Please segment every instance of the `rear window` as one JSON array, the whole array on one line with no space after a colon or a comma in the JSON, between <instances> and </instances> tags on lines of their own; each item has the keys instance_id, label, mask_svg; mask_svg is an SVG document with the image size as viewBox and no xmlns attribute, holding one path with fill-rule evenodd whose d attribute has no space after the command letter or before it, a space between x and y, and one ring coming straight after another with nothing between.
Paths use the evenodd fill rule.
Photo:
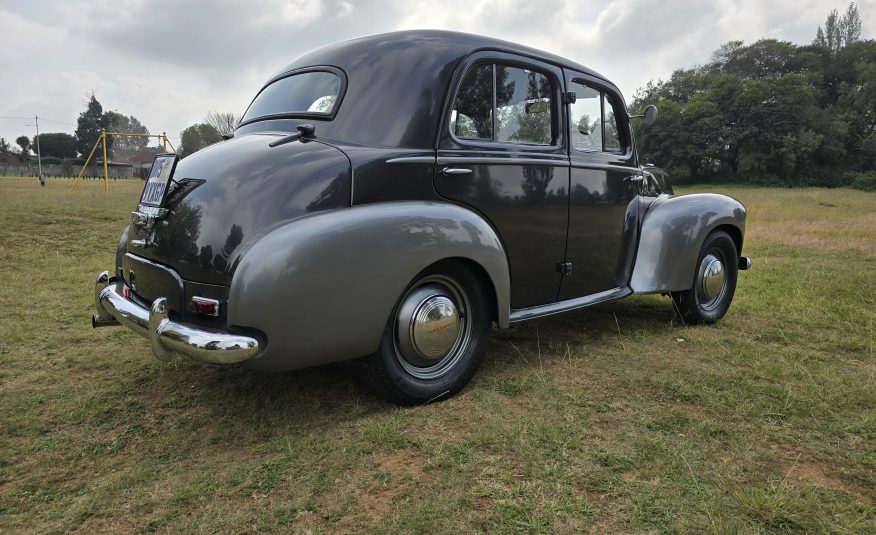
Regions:
<instances>
[{"instance_id":1,"label":"rear window","mask_svg":"<svg viewBox=\"0 0 876 535\"><path fill-rule=\"evenodd\" d=\"M242 118L242 123L262 117L281 115L320 115L331 116L334 112L339 103L338 98L341 88L341 79L336 73L325 71L308 71L278 79L264 88L255 98Z\"/></svg>"}]
</instances>

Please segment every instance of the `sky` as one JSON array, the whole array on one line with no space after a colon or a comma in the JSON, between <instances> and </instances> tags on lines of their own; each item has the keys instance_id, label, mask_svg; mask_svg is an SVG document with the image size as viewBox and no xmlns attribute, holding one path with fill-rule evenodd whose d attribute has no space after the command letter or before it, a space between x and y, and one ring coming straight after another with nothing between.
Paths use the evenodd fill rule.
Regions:
<instances>
[{"instance_id":1,"label":"sky","mask_svg":"<svg viewBox=\"0 0 876 535\"><path fill-rule=\"evenodd\" d=\"M0 135L12 144L18 135L34 136L33 120L1 118L40 116L40 132L74 132L77 118L93 92L105 109L136 117L154 133L166 132L175 146L184 127L202 121L209 111L242 113L265 79L300 55L319 46L356 37L402 29L431 28L469 32L508 40L558 54L594 69L618 84L629 102L636 90L650 80L667 79L673 70L707 62L712 52L726 41L742 40L748 43L767 37L809 44L831 9L845 10L847 3L816 0L526 0L444 0L440 2L365 0L28 0L0 0ZM863 23L864 38L872 38L876 27L876 0L856 1Z\"/></svg>"}]
</instances>

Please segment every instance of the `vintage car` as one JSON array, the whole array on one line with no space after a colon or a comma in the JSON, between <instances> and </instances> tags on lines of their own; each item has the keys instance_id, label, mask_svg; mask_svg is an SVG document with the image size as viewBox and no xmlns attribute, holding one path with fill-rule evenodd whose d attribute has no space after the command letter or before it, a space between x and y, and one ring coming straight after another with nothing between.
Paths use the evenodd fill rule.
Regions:
<instances>
[{"instance_id":1,"label":"vintage car","mask_svg":"<svg viewBox=\"0 0 876 535\"><path fill-rule=\"evenodd\" d=\"M252 101L232 137L179 161L175 155L159 155L129 224L118 243L114 272L101 272L96 281L94 327L122 324L147 338L156 357L169 360L174 352L208 364L242 363L256 370L281 371L358 358L364 378L383 396L398 403L423 403L452 395L468 384L485 353L492 329L637 294L666 293L686 323L711 323L724 316L734 295L738 271L751 263L742 255L746 209L733 198L712 194L673 195L664 172L639 164L623 95L609 79L562 57L499 40L445 31L406 31L362 38L324 47L304 55L267 81Z\"/></svg>"}]
</instances>

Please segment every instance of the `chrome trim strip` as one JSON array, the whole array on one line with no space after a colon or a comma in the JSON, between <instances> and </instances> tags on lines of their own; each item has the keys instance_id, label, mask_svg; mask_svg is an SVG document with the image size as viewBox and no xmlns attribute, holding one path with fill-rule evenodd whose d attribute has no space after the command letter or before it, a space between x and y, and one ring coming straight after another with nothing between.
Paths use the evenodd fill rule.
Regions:
<instances>
[{"instance_id":1,"label":"chrome trim strip","mask_svg":"<svg viewBox=\"0 0 876 535\"><path fill-rule=\"evenodd\" d=\"M510 157L506 158L492 157L480 157L476 156L468 157L454 157L442 156L437 158L437 165L450 164L464 164L477 165L481 164L500 165L543 165L569 167L569 162L568 158L561 159L551 158L539 159L541 158L518 158Z\"/></svg>"},{"instance_id":2,"label":"chrome trim strip","mask_svg":"<svg viewBox=\"0 0 876 535\"><path fill-rule=\"evenodd\" d=\"M393 158L386 161L387 164L434 164L438 165L449 164L466 164L477 165L481 164L530 165L569 166L578 169L603 169L624 171L634 173L639 171L639 167L597 162L583 162L572 160L571 164L568 158L522 158L506 157L508 158L465 156L456 157L442 156L437 157L429 156L418 156L414 157L407 157Z\"/></svg>"},{"instance_id":3,"label":"chrome trim strip","mask_svg":"<svg viewBox=\"0 0 876 535\"><path fill-rule=\"evenodd\" d=\"M638 173L641 171L639 167L633 166L627 166L618 164L602 163L597 162L587 163L577 163L573 160L571 167L574 169L599 169L614 170L634 173Z\"/></svg>"},{"instance_id":4,"label":"chrome trim strip","mask_svg":"<svg viewBox=\"0 0 876 535\"><path fill-rule=\"evenodd\" d=\"M386 164L406 164L410 163L415 164L434 164L436 160L436 156L415 156L413 157L402 157L394 158L386 160Z\"/></svg>"},{"instance_id":5,"label":"chrome trim strip","mask_svg":"<svg viewBox=\"0 0 876 535\"><path fill-rule=\"evenodd\" d=\"M122 286L121 281L115 277L108 277L108 272L102 272L98 277L96 283L96 311L92 318L92 326L109 326L108 317L149 340L155 356L163 360L170 360L174 351L197 361L214 364L228 364L242 362L255 356L260 348L257 340L247 336L232 334L224 331L175 322L168 318L166 298L159 298L154 301L150 310L143 307L127 299L120 293Z\"/></svg>"},{"instance_id":6,"label":"chrome trim strip","mask_svg":"<svg viewBox=\"0 0 876 535\"><path fill-rule=\"evenodd\" d=\"M520 309L512 309L508 323L514 323L556 314L622 298L632 294L632 290L628 287L620 287L587 296L538 306Z\"/></svg>"}]
</instances>

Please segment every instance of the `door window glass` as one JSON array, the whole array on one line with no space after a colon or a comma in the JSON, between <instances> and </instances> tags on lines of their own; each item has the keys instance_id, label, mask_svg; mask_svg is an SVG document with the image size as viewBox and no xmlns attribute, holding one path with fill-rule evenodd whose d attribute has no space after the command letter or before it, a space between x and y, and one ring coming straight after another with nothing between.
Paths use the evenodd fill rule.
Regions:
<instances>
[{"instance_id":1,"label":"door window glass","mask_svg":"<svg viewBox=\"0 0 876 535\"><path fill-rule=\"evenodd\" d=\"M623 149L620 136L620 132L616 118L613 105L607 95L603 92L603 127L604 151L609 152L622 152Z\"/></svg>"},{"instance_id":2,"label":"door window glass","mask_svg":"<svg viewBox=\"0 0 876 535\"><path fill-rule=\"evenodd\" d=\"M576 95L576 102L570 105L570 136L572 148L579 151L618 152L623 152L624 147L620 130L617 120L616 108L607 94L578 82L572 82L569 87Z\"/></svg>"},{"instance_id":3,"label":"door window glass","mask_svg":"<svg viewBox=\"0 0 876 535\"><path fill-rule=\"evenodd\" d=\"M496 141L544 145L552 145L552 115L553 107L551 102L552 92L549 77L531 70L497 65L495 70L496 82Z\"/></svg>"},{"instance_id":4,"label":"door window glass","mask_svg":"<svg viewBox=\"0 0 876 535\"><path fill-rule=\"evenodd\" d=\"M551 145L555 143L556 107L554 103L554 87L550 79L542 73L522 68L490 64L482 64L471 67L460 85L451 113L451 130L458 139L476 139L526 144Z\"/></svg>"},{"instance_id":5,"label":"door window glass","mask_svg":"<svg viewBox=\"0 0 876 535\"><path fill-rule=\"evenodd\" d=\"M492 104L493 66L488 64L474 66L466 75L459 88L451 115L451 129L455 136L462 139L492 139Z\"/></svg>"},{"instance_id":6,"label":"door window glass","mask_svg":"<svg viewBox=\"0 0 876 535\"><path fill-rule=\"evenodd\" d=\"M576 102L570 105L570 121L571 129L570 138L574 149L581 151L602 151L601 93L591 88L574 82L571 85L572 90L576 95Z\"/></svg>"}]
</instances>

